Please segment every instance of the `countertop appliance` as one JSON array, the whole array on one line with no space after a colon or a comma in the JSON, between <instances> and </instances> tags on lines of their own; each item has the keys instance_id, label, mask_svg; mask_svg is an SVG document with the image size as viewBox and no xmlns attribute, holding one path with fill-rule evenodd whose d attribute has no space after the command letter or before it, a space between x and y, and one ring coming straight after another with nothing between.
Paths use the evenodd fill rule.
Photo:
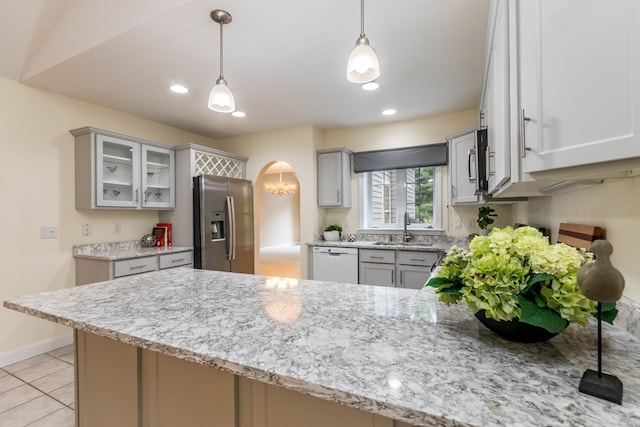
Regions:
<instances>
[{"instance_id":1,"label":"countertop appliance","mask_svg":"<svg viewBox=\"0 0 640 427\"><path fill-rule=\"evenodd\" d=\"M321 247L315 246L312 253L312 279L315 280L340 282L358 284L358 248Z\"/></svg>"},{"instance_id":2,"label":"countertop appliance","mask_svg":"<svg viewBox=\"0 0 640 427\"><path fill-rule=\"evenodd\" d=\"M253 199L251 181L239 179L207 175L201 175L193 178L194 253L194 268L253 274L254 270Z\"/></svg>"}]
</instances>

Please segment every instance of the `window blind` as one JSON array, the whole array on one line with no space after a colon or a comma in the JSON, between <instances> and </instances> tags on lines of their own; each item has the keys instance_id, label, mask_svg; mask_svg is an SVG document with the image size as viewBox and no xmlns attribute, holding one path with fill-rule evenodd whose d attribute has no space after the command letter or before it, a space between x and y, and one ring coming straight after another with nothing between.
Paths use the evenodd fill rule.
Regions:
<instances>
[{"instance_id":1,"label":"window blind","mask_svg":"<svg viewBox=\"0 0 640 427\"><path fill-rule=\"evenodd\" d=\"M432 166L446 165L448 162L448 154L447 143L434 144L393 149L378 150L362 152L357 152L353 154L353 169L355 173L385 170L403 169Z\"/></svg>"}]
</instances>

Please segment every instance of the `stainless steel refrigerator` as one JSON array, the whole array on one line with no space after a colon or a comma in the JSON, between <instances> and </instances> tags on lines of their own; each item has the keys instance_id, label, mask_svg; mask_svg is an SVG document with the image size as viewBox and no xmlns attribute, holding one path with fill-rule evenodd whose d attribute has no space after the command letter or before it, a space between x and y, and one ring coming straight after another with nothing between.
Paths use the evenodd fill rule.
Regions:
<instances>
[{"instance_id":1,"label":"stainless steel refrigerator","mask_svg":"<svg viewBox=\"0 0 640 427\"><path fill-rule=\"evenodd\" d=\"M254 274L253 202L252 181L207 175L201 175L193 178L194 252L194 267L203 269Z\"/></svg>"}]
</instances>

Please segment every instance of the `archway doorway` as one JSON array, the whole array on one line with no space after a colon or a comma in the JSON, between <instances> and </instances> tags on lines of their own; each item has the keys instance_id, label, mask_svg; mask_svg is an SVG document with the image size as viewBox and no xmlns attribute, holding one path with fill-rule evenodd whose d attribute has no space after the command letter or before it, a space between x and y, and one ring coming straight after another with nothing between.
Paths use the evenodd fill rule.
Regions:
<instances>
[{"instance_id":1,"label":"archway doorway","mask_svg":"<svg viewBox=\"0 0 640 427\"><path fill-rule=\"evenodd\" d=\"M272 161L263 168L257 180L255 191L259 193L257 199L259 207L256 211L257 215L259 238L259 258L257 274L271 276L301 278L300 264L300 185L294 170L291 165L283 161Z\"/></svg>"}]
</instances>

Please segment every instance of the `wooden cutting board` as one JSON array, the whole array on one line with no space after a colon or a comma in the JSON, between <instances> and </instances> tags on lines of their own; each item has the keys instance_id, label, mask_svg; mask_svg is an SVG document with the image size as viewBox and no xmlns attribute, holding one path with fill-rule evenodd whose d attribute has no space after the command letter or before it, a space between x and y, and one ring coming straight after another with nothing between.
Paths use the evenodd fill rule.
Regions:
<instances>
[{"instance_id":1,"label":"wooden cutting board","mask_svg":"<svg viewBox=\"0 0 640 427\"><path fill-rule=\"evenodd\" d=\"M559 243L563 243L578 248L583 248L588 251L591 249L591 243L596 240L602 238L602 231L601 227L566 223L561 223L559 229L557 241Z\"/></svg>"}]
</instances>

